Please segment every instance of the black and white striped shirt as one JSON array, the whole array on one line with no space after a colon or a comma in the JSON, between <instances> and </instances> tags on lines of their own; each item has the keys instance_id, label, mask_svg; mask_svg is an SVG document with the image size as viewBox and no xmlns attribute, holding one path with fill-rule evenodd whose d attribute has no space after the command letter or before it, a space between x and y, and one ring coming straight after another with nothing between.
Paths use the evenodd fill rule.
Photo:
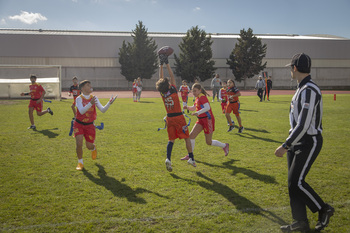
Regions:
<instances>
[{"instance_id":1,"label":"black and white striped shirt","mask_svg":"<svg viewBox=\"0 0 350 233\"><path fill-rule=\"evenodd\" d=\"M290 122L291 128L289 131L289 137L285 140L288 147L295 145L302 140L304 136L311 135L317 135L322 133L322 122L323 106L322 95L320 90L318 86L311 80L311 75L305 77L299 85L294 96L293 96L290 108Z\"/></svg>"}]
</instances>

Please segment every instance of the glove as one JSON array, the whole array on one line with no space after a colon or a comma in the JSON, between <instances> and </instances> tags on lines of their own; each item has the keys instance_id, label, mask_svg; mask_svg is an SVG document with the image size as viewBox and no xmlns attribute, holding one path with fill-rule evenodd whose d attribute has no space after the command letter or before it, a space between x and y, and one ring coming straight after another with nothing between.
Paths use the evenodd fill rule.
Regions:
<instances>
[{"instance_id":1,"label":"glove","mask_svg":"<svg viewBox=\"0 0 350 233\"><path fill-rule=\"evenodd\" d=\"M168 64L168 56L164 54L159 54L160 64L162 65L165 64L163 63Z\"/></svg>"}]
</instances>

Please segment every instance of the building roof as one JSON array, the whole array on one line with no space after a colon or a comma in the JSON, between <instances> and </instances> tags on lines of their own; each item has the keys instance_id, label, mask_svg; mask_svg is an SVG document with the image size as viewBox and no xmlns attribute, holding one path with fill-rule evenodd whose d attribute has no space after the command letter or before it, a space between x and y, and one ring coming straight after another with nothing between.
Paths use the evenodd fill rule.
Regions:
<instances>
[{"instance_id":1,"label":"building roof","mask_svg":"<svg viewBox=\"0 0 350 233\"><path fill-rule=\"evenodd\" d=\"M0 34L15 34L38 35L68 35L72 36L76 35L83 36L113 36L111 37L120 36L131 36L133 32L119 31L86 31L64 30L54 30L32 29L12 29L0 28ZM262 39L290 39L303 40L310 39L333 40L350 40L346 38L332 35L323 35L319 34L315 35L308 35L286 34L256 34L254 35ZM153 37L182 37L186 36L186 33L166 32L148 32L148 36ZM227 38L236 39L240 37L240 34L220 33L208 33L213 38Z\"/></svg>"}]
</instances>

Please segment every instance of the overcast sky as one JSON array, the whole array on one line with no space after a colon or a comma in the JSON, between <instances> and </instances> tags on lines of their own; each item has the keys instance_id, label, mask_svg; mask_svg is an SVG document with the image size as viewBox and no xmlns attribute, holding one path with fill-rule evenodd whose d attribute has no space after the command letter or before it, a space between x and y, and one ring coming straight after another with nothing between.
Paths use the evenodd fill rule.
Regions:
<instances>
[{"instance_id":1,"label":"overcast sky","mask_svg":"<svg viewBox=\"0 0 350 233\"><path fill-rule=\"evenodd\" d=\"M177 32L184 33L192 27L197 25L208 33L239 33L241 29L253 28L254 34L296 34L300 35L321 34L326 34L350 38L350 0L297 0L291 1L281 0L163 0L0 0L0 28L31 29L58 30L118 31L132 31L141 20L149 32Z\"/></svg>"}]
</instances>

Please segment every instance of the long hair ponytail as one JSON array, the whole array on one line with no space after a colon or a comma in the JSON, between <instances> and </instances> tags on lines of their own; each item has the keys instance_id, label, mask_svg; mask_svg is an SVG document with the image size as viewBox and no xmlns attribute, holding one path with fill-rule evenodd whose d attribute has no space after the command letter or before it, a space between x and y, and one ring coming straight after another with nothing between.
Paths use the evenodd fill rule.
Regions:
<instances>
[{"instance_id":1,"label":"long hair ponytail","mask_svg":"<svg viewBox=\"0 0 350 233\"><path fill-rule=\"evenodd\" d=\"M201 93L207 96L210 96L204 88L200 83L194 83L192 87L192 89L195 88L201 91Z\"/></svg>"}]
</instances>

